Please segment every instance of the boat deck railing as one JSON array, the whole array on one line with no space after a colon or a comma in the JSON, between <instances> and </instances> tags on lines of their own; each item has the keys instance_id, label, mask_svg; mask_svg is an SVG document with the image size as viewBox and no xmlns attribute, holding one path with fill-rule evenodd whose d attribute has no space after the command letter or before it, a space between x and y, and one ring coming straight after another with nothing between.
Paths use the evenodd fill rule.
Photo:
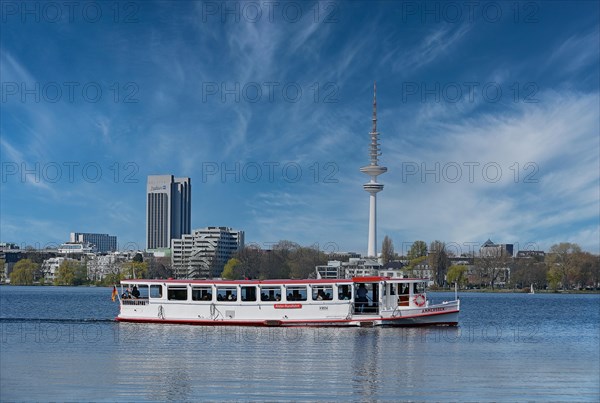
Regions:
<instances>
[{"instance_id":1,"label":"boat deck railing","mask_svg":"<svg viewBox=\"0 0 600 403\"><path fill-rule=\"evenodd\" d=\"M149 302L150 301L146 298L141 298L137 299L122 299L122 304L125 305L147 305Z\"/></svg>"}]
</instances>

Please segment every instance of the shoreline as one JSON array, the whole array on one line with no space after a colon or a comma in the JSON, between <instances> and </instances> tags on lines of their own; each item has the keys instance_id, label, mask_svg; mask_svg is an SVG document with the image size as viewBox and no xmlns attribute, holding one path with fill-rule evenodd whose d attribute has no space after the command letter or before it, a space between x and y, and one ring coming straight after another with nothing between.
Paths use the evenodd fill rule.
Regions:
<instances>
[{"instance_id":1,"label":"shoreline","mask_svg":"<svg viewBox=\"0 0 600 403\"><path fill-rule=\"evenodd\" d=\"M459 289L457 293L484 293L525 294L529 294L529 289L518 290L514 289ZM109 288L114 286L112 285L99 285L93 284L71 285L38 284L22 285L12 285L9 283L0 283L0 286L27 287L35 286L36 287L68 287ZM549 290L536 290L534 295L537 294L600 294L600 290L559 290L555 291ZM428 289L427 293L442 293L455 292L454 288L450 288L446 289Z\"/></svg>"},{"instance_id":2,"label":"shoreline","mask_svg":"<svg viewBox=\"0 0 600 403\"><path fill-rule=\"evenodd\" d=\"M457 293L498 293L529 294L528 290L502 289L459 289ZM536 290L534 295L537 294L600 294L600 290L559 290L555 291L549 290ZM445 292L454 292L453 288L447 289L428 290L428 293Z\"/></svg>"}]
</instances>

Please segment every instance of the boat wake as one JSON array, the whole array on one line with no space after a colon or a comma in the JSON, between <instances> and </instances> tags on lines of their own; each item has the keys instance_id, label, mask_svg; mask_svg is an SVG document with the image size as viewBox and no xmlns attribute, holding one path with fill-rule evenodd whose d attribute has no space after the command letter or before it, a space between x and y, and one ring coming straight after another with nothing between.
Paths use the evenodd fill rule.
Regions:
<instances>
[{"instance_id":1,"label":"boat wake","mask_svg":"<svg viewBox=\"0 0 600 403\"><path fill-rule=\"evenodd\" d=\"M80 318L6 318L0 317L0 323L72 323L76 324L87 323L104 323L115 322L115 319Z\"/></svg>"}]
</instances>

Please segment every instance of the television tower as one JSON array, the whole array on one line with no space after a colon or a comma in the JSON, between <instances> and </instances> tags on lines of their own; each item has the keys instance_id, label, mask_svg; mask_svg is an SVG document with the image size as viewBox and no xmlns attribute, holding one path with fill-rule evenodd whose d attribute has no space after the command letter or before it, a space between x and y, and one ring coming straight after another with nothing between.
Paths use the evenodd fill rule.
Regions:
<instances>
[{"instance_id":1,"label":"television tower","mask_svg":"<svg viewBox=\"0 0 600 403\"><path fill-rule=\"evenodd\" d=\"M372 131L369 133L371 140L369 151L370 159L370 164L359 169L360 171L370 176L370 181L362 186L370 195L369 224L368 247L367 256L377 258L376 245L376 194L384 189L384 185L377 182L377 176L387 172L387 167L378 166L378 158L381 154L377 128L376 101L376 82L374 82L373 114L372 117Z\"/></svg>"}]
</instances>

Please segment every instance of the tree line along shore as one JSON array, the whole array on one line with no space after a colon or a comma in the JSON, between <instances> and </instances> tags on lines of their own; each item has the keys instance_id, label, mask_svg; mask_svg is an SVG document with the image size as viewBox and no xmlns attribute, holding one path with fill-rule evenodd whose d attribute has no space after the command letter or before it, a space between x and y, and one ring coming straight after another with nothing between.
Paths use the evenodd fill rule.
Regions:
<instances>
[{"instance_id":1,"label":"tree line along shore","mask_svg":"<svg viewBox=\"0 0 600 403\"><path fill-rule=\"evenodd\" d=\"M404 276L428 278L432 280L432 290L453 290L455 282L461 290L474 291L523 292L533 287L536 291L548 291L579 292L600 290L600 257L582 250L576 243L561 243L553 245L548 252L520 257L509 256L503 252L481 255L472 254L453 255L444 242L434 241L428 245L423 241L415 241L404 256L394 252L393 242L386 236L383 241L379 260L383 272L389 268L398 269ZM119 283L122 279L133 278L167 279L175 277L169 258L145 257L138 252L130 261L122 262L111 271L99 278L90 275L87 261L83 255L80 260L65 259L49 281L46 277L41 264L30 258L20 260L15 264L9 276L11 285L60 285L69 286L86 285L107 286ZM222 270L221 278L230 279L315 278L315 267L341 256L322 251L317 248L301 246L291 241L280 241L269 250L246 247L232 256ZM4 267L4 262L0 258L0 267Z\"/></svg>"}]
</instances>

